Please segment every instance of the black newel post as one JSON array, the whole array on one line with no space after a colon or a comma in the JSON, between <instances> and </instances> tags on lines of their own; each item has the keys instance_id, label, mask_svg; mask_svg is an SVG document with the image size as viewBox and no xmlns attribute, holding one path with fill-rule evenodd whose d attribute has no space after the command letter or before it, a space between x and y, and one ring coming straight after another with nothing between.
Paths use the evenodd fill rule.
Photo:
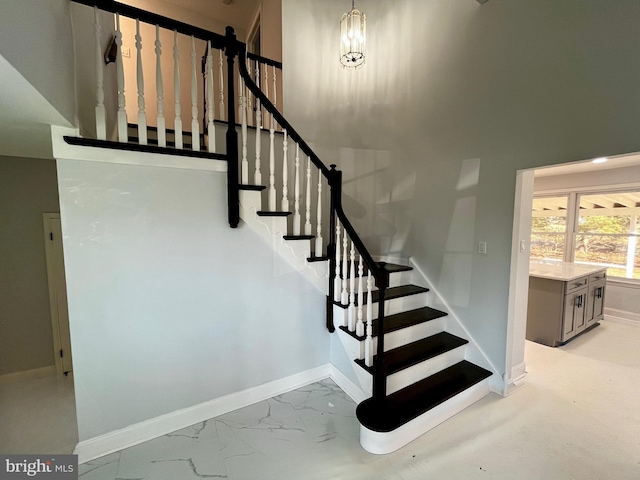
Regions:
<instances>
[{"instance_id":1,"label":"black newel post","mask_svg":"<svg viewBox=\"0 0 640 480\"><path fill-rule=\"evenodd\" d=\"M228 168L227 180L228 196L228 217L230 228L237 228L240 219L239 200L239 177L238 138L236 128L235 109L235 98L234 59L238 52L238 44L233 28L229 26L226 29L226 48L225 52L227 59L227 116L228 126L226 134L226 141Z\"/></svg>"},{"instance_id":2,"label":"black newel post","mask_svg":"<svg viewBox=\"0 0 640 480\"><path fill-rule=\"evenodd\" d=\"M335 288L336 252L336 238L335 234L336 228L336 210L341 204L342 171L336 171L336 165L332 163L328 178L330 190L330 214L329 237L329 242L327 248L327 254L329 258L329 282L328 295L326 300L327 329L331 332L335 332L335 326L333 320L333 301L335 292Z\"/></svg>"},{"instance_id":3,"label":"black newel post","mask_svg":"<svg viewBox=\"0 0 640 480\"><path fill-rule=\"evenodd\" d=\"M374 367L373 398L381 400L386 397L386 379L387 375L386 368L384 361L384 326L385 298L386 290L389 284L389 275L384 262L379 262L379 278L376 276L376 284L378 288L378 308L377 331L377 337L378 341Z\"/></svg>"}]
</instances>

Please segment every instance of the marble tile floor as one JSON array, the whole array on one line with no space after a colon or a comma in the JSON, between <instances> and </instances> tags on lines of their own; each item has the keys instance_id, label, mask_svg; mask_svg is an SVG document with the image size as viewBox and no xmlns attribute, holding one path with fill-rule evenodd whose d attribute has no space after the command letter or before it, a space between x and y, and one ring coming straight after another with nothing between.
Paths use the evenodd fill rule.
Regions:
<instances>
[{"instance_id":1,"label":"marble tile floor","mask_svg":"<svg viewBox=\"0 0 640 480\"><path fill-rule=\"evenodd\" d=\"M529 342L526 346L527 377L525 387L506 398L491 394L397 452L382 456L370 455L359 446L355 405L330 379L316 383L81 465L80 480L176 479L226 478L236 480L363 479L408 480L439 479L639 479L640 473L640 326L604 321L601 326L560 348L551 348Z\"/></svg>"}]
</instances>

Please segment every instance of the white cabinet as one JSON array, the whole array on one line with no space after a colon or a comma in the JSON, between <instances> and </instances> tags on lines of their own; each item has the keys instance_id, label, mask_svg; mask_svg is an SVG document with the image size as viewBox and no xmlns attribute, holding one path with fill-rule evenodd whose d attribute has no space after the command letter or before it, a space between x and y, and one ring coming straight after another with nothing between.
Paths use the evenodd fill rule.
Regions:
<instances>
[{"instance_id":1,"label":"white cabinet","mask_svg":"<svg viewBox=\"0 0 640 480\"><path fill-rule=\"evenodd\" d=\"M560 345L593 326L603 318L604 298L606 279L605 269L573 278L554 278L550 275L542 276L530 276L527 326L526 339L551 346L556 346Z\"/></svg>"}]
</instances>

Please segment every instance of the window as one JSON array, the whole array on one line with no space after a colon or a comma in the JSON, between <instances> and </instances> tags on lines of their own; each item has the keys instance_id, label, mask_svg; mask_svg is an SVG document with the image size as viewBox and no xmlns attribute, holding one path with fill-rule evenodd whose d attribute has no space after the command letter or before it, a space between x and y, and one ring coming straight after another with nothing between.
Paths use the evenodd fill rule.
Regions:
<instances>
[{"instance_id":1,"label":"window","mask_svg":"<svg viewBox=\"0 0 640 480\"><path fill-rule=\"evenodd\" d=\"M590 195L580 195L577 225L575 235L574 258L576 262L608 266L608 275L614 276L640 279L640 258L638 246L638 237L640 233L640 226L638 222L640 199L640 191L632 192Z\"/></svg>"},{"instance_id":2,"label":"window","mask_svg":"<svg viewBox=\"0 0 640 480\"><path fill-rule=\"evenodd\" d=\"M635 279L640 279L640 191L628 191L585 194L572 193L567 195L548 197L535 197L533 203L531 245L531 260L567 261L608 267L607 275L611 276Z\"/></svg>"},{"instance_id":3,"label":"window","mask_svg":"<svg viewBox=\"0 0 640 480\"><path fill-rule=\"evenodd\" d=\"M557 260L562 261L565 255L566 247L567 219L568 196L561 196L559 197L542 197L533 199L532 229L531 242L531 258L537 260Z\"/></svg>"}]
</instances>

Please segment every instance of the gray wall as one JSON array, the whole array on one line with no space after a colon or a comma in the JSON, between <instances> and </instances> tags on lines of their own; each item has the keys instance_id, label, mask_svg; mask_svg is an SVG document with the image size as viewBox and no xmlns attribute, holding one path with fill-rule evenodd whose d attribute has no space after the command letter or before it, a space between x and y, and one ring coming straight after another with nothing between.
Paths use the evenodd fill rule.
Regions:
<instances>
[{"instance_id":1,"label":"gray wall","mask_svg":"<svg viewBox=\"0 0 640 480\"><path fill-rule=\"evenodd\" d=\"M51 160L7 157L0 156L0 348L0 375L54 365L53 342L48 290L42 213L59 211L55 161Z\"/></svg>"},{"instance_id":2,"label":"gray wall","mask_svg":"<svg viewBox=\"0 0 640 480\"><path fill-rule=\"evenodd\" d=\"M75 124L74 64L72 32L68 0L1 0L0 5L0 17L2 24L0 31L0 52L51 104L71 124Z\"/></svg>"},{"instance_id":3,"label":"gray wall","mask_svg":"<svg viewBox=\"0 0 640 480\"><path fill-rule=\"evenodd\" d=\"M338 59L339 20L348 5L338 0L283 0L284 112L327 164L336 162L346 175L346 208L374 253L413 256L497 366L505 366L510 261L516 170L640 150L639 122L640 38L637 34L640 3L635 0L493 0L483 5L471 0L370 0L360 6L368 18L368 57L363 69L356 71L341 70ZM488 254L476 254L477 241L487 241Z\"/></svg>"},{"instance_id":4,"label":"gray wall","mask_svg":"<svg viewBox=\"0 0 640 480\"><path fill-rule=\"evenodd\" d=\"M81 441L142 421L323 365L329 362L329 335L324 327L325 296L297 273L282 263L270 247L244 224L233 230L227 224L226 173L113 164L58 159L58 171L74 371L79 437Z\"/></svg>"}]
</instances>

